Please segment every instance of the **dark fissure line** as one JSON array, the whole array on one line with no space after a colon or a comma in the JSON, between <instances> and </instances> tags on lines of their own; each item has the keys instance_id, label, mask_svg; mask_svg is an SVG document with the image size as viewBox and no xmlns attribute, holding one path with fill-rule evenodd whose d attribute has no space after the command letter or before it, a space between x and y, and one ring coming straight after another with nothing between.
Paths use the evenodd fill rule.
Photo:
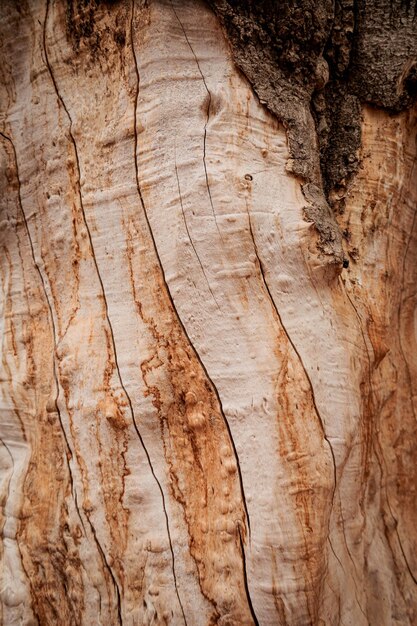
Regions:
<instances>
[{"instance_id":1,"label":"dark fissure line","mask_svg":"<svg viewBox=\"0 0 417 626\"><path fill-rule=\"evenodd\" d=\"M340 515L341 522L342 522L341 526L343 535L344 543L350 560L352 564L356 575L358 574L357 569L348 544L345 531L345 521L343 515L342 504L340 496L340 491L339 493ZM349 571L349 574L353 581L355 589L354 594L355 592L355 598L360 610L366 619L368 619L366 614L358 598L358 591L356 579ZM336 557L336 555L332 547L333 551ZM346 573L344 571L345 575L346 577ZM330 543L330 536L329 541Z\"/></svg>"},{"instance_id":2,"label":"dark fissure line","mask_svg":"<svg viewBox=\"0 0 417 626\"><path fill-rule=\"evenodd\" d=\"M278 317L280 323L289 342L298 358L309 384L313 405L321 426L322 434L328 445L332 457L333 467L333 477L334 483L331 508L328 525L328 539L332 552L344 571L344 569L339 558L335 552L330 537L330 522L331 512L334 508L334 504L337 486L337 469L336 460L333 448L329 439L325 432L324 424L317 406L312 382L300 354L295 345L282 321L282 319L271 293L265 276L265 272L259 254L253 231L252 223L248 206L246 201L246 206L248 217L250 234L253 241L255 251L263 283L273 307ZM363 615L367 617L360 603L356 593L356 582L353 578L355 585L355 595L357 603ZM351 557L350 552L347 546L345 534L343 529L347 551ZM354 564L351 556L352 563Z\"/></svg>"},{"instance_id":3,"label":"dark fissure line","mask_svg":"<svg viewBox=\"0 0 417 626\"><path fill-rule=\"evenodd\" d=\"M417 420L413 399L413 392L411 376L409 365L403 349L402 338L400 328L399 331L399 344L401 353L404 361L407 374L407 380L410 391L411 407L415 421ZM406 262L411 241L413 237L417 214L417 209L414 212L410 234L407 243L403 259L401 287L401 295L404 290L405 276ZM401 320L403 304L404 299L401 297L399 305L399 311L398 315L399 325ZM409 181L413 181L412 177L417 157L416 157L411 168Z\"/></svg>"},{"instance_id":4,"label":"dark fissure line","mask_svg":"<svg viewBox=\"0 0 417 626\"><path fill-rule=\"evenodd\" d=\"M203 74L197 57L192 47L184 27L179 17L171 0L171 6L176 18L180 25L187 43L192 53L196 63L205 88L208 95L207 114L204 127L203 142L203 162L205 174L206 185L211 207L217 230L222 241L223 239L220 231L218 225L210 188L208 177L206 158L207 127L210 119L210 112L212 96L210 91L208 88L205 78Z\"/></svg>"},{"instance_id":5,"label":"dark fissure line","mask_svg":"<svg viewBox=\"0 0 417 626\"><path fill-rule=\"evenodd\" d=\"M264 269L263 264L259 255L258 250L253 231L249 209L246 201L246 206L248 217L250 234L254 245L254 249L258 262L258 264L263 283L268 294L270 301L287 338L295 353L301 365L309 384L313 405L319 421L324 439L326 440L330 450L333 462L334 486L332 498L332 509L334 504L334 500L337 484L336 461L332 445L325 431L324 424L317 406L315 397L314 390L310 376L304 364L300 354L283 323L282 319L274 300L267 282Z\"/></svg>"},{"instance_id":6,"label":"dark fissure line","mask_svg":"<svg viewBox=\"0 0 417 626\"><path fill-rule=\"evenodd\" d=\"M193 249L197 258L205 279L210 292L218 308L220 309L219 305L216 299L212 290L208 279L200 258L196 249L189 230L184 210L179 178L177 165L175 161L175 170L179 197L183 218L186 230L188 236Z\"/></svg>"},{"instance_id":7,"label":"dark fissure line","mask_svg":"<svg viewBox=\"0 0 417 626\"><path fill-rule=\"evenodd\" d=\"M7 495L6 500L3 506L4 506L4 510L5 510L8 499L9 501L10 493L10 486L14 473L15 469L15 465L13 456L9 448L9 447L4 440L0 436L0 441L1 443L7 451L9 456L10 456L12 463L12 472L10 477L8 481L7 490Z\"/></svg>"},{"instance_id":8,"label":"dark fissure line","mask_svg":"<svg viewBox=\"0 0 417 626\"><path fill-rule=\"evenodd\" d=\"M241 469L238 455L235 446L230 427L224 412L218 391L210 377L207 370L202 361L196 349L195 349L175 308L171 295L170 298L184 332L203 369L215 392L229 435L237 462L238 469L240 480L241 492L247 520L249 535L250 537L250 520L245 496L243 488L243 483ZM206 182L214 217L218 228L209 186L205 158L205 145L207 128L207 124L209 120L211 99L211 95L200 67L199 62L191 45L181 20L180 20L171 0L171 6L184 34L184 36L196 62L200 74L209 98L209 102L207 110L207 119L204 130L204 164L206 176ZM220 231L219 230L220 237L222 238ZM168 292L170 296L169 290L167 285Z\"/></svg>"},{"instance_id":9,"label":"dark fissure line","mask_svg":"<svg viewBox=\"0 0 417 626\"><path fill-rule=\"evenodd\" d=\"M248 604L252 618L254 622L255 626L259 626L259 622L255 613L250 594L247 575L246 557L245 553L244 544L241 534L240 528L238 528L239 540L241 550L243 566L243 573L244 585L247 598Z\"/></svg>"},{"instance_id":10,"label":"dark fissure line","mask_svg":"<svg viewBox=\"0 0 417 626\"><path fill-rule=\"evenodd\" d=\"M348 576L347 575L342 563L336 553L329 535L327 539L331 548L331 550L334 556L338 562L346 578ZM368 618L361 605L358 598L357 591L356 581L354 577L351 575L352 578L354 583L355 589L355 598L361 612L365 618L367 620L369 619ZM338 596L339 602L340 604L340 596ZM332 588L333 594L334 592L336 596L336 594ZM339 608L339 614L340 612L340 606ZM347 549L347 545L346 543L346 547ZM353 566L354 564L352 560Z\"/></svg>"},{"instance_id":11,"label":"dark fissure line","mask_svg":"<svg viewBox=\"0 0 417 626\"><path fill-rule=\"evenodd\" d=\"M161 274L172 309L188 343L200 365L216 397L223 420L226 427L231 445L235 456L237 467L241 497L245 513L249 536L250 538L250 519L243 484L242 472L239 459L229 423L224 412L219 393L216 386L210 376L187 331L177 310L167 282L165 274L152 229L140 186L137 155L137 126L136 117L140 80L139 72L133 40L133 13L132 11L131 34L131 42L135 65L137 80L137 91L135 95L135 115L134 120L135 142L135 169L137 189L141 204L152 242L156 257L160 266ZM244 576L246 580L246 562L244 559ZM248 600L250 607L252 604L248 594Z\"/></svg>"},{"instance_id":12,"label":"dark fissure line","mask_svg":"<svg viewBox=\"0 0 417 626\"><path fill-rule=\"evenodd\" d=\"M70 489L79 520L84 531L84 535L86 535L86 531L79 507L70 461L74 456L66 433L58 403L60 390L55 358L57 342L56 333L56 328L51 305L47 291L45 281L35 255L34 247L27 220L23 207L21 195L21 183L19 173L17 155L15 147L12 139L0 131L0 135L11 144L14 157L18 191L18 202L29 244L33 263L41 282L42 288L47 305L49 317L51 321L52 337L54 345L54 349L52 361L53 367L53 376L56 389L54 404L58 417L66 448L65 455L66 464L70 483ZM19 546L19 551L23 569L30 583L30 577L24 565L21 551ZM41 622L35 606L32 606L34 612L39 624Z\"/></svg>"},{"instance_id":13,"label":"dark fissure line","mask_svg":"<svg viewBox=\"0 0 417 626\"><path fill-rule=\"evenodd\" d=\"M12 139L0 131L1 136L10 143L13 151L16 171L16 175L18 186L18 198L19 208L22 215L23 221L28 239L34 266L39 276L47 305L49 316L51 320L51 325L54 345L53 366L53 374L56 390L56 394L54 400L55 409L59 419L61 429L67 450L65 454L66 461L70 483L71 494L74 500L80 521L85 532L84 525L78 505L77 496L72 472L70 462L74 455L72 450L64 427L61 413L58 403L60 391L55 356L57 343L56 330L51 303L47 291L45 281L35 255L34 247L25 213L23 207L21 196L21 187L16 150Z\"/></svg>"},{"instance_id":14,"label":"dark fissure line","mask_svg":"<svg viewBox=\"0 0 417 626\"><path fill-rule=\"evenodd\" d=\"M130 26L130 38L136 78L136 88L134 102L134 114L133 118L134 132L134 159L136 186L147 224L151 235L155 250L156 247L141 192L139 181L137 154L138 143L137 122L137 109L139 94L139 89L140 81L139 72L134 44L133 27L135 4L135 0L132 0L132 10ZM178 588L175 566L175 558L172 541L167 510L166 508L165 495L161 484L155 473L149 454L142 442L146 454L151 471L160 491L167 532L170 548L172 563L172 570L174 581L175 590L180 607L184 622L187 626L187 621ZM160 264L159 255L158 260Z\"/></svg>"},{"instance_id":15,"label":"dark fissure line","mask_svg":"<svg viewBox=\"0 0 417 626\"><path fill-rule=\"evenodd\" d=\"M335 558L339 564L346 578L347 576L345 569L334 548L329 534L327 538L329 544L332 552ZM354 578L355 577L352 577L355 587L355 598L358 605L361 611L365 618L366 619L368 618L367 617L362 608L357 596L356 582ZM340 603L340 596L338 596L339 601ZM335 595L337 594L334 591Z\"/></svg>"},{"instance_id":16,"label":"dark fissure line","mask_svg":"<svg viewBox=\"0 0 417 626\"><path fill-rule=\"evenodd\" d=\"M413 582L417 585L417 578L413 573L407 559L398 530L398 521L395 517L391 508L388 496L387 485L386 487L386 493L388 506L395 523L395 530L398 540L401 552ZM400 349L405 365L410 393L410 400L412 412L415 420L417 419L416 416L413 399L413 392L411 376L409 365L403 349L401 333L399 329L399 343ZM402 284L401 294L404 289L406 262L409 249L414 232L417 214L417 210L414 210L412 224L403 259L402 275L401 286ZM417 159L415 156L411 169L409 181L413 180L413 173ZM399 325L402 316L403 298L401 297L399 308ZM385 464L385 460L381 449L381 454Z\"/></svg>"},{"instance_id":17,"label":"dark fissure line","mask_svg":"<svg viewBox=\"0 0 417 626\"><path fill-rule=\"evenodd\" d=\"M273 298L266 280L265 274L262 262L260 258L255 240L253 230L249 209L246 202L249 224L249 228L253 243L263 283L286 336L289 342L298 358L309 384L313 405L321 426L322 434L328 445L331 453L333 465L333 472L334 486L332 496L332 501L331 512L334 508L334 503L337 486L337 469L335 456L333 448L329 439L325 432L324 424L317 406L313 387L311 379L302 360L301 356L294 344L286 328L283 323L277 307ZM330 511L328 529L328 539L332 552L344 571L344 569L339 558L336 554L330 539ZM355 597L362 614L366 616L356 594L356 582L353 578L355 585ZM345 534L343 529L347 551L351 557L350 552L347 546ZM351 556L352 563L354 564Z\"/></svg>"},{"instance_id":18,"label":"dark fissure line","mask_svg":"<svg viewBox=\"0 0 417 626\"><path fill-rule=\"evenodd\" d=\"M16 543L21 563L22 569L29 583L29 587L31 599L31 609L38 625L40 625L41 621L38 612L37 602L34 596L32 585L30 583L31 578L25 566L24 560L20 544L17 540L17 532L16 534ZM18 183L18 203L21 210L24 222L26 225L25 215L22 208L20 193L20 180L18 172L17 159L15 148L11 139L2 132L0 130L0 135L11 144L15 162L17 183ZM7 498L8 500L10 493L10 484L14 474L15 468L14 458L8 446L3 439L1 439L2 443L8 452L11 458L13 466L12 473L8 483ZM23 423L16 408L13 410L15 412L20 424L24 441L27 442L27 440ZM22 272L23 270L23 260L20 248L20 239L17 234L18 240L18 245L17 243L18 252L22 265ZM71 471L69 467L69 471L70 483L71 485ZM65 454L66 460L68 465L68 457L66 452ZM29 242L31 245L31 240L29 235ZM36 267L36 262L33 258L35 267ZM65 430L64 433L65 438Z\"/></svg>"},{"instance_id":19,"label":"dark fissure line","mask_svg":"<svg viewBox=\"0 0 417 626\"><path fill-rule=\"evenodd\" d=\"M363 328L362 320L343 282L341 281L346 295L357 317L364 344L368 362L368 382L372 400L372 396L377 397L373 387L371 373L371 359ZM387 484L385 480L385 495L389 511L394 522L395 531L397 538L400 550L403 556L404 561L410 576L415 584L417 585L417 578L413 573L406 556L398 530L398 521L393 512L389 498ZM380 468L381 474L381 479L388 473L388 469L386 463L381 444L377 436L380 458L373 442L373 446ZM382 468L381 459L385 469L385 473ZM414 219L416 216L415 212ZM393 557L395 561L394 554Z\"/></svg>"},{"instance_id":20,"label":"dark fissure line","mask_svg":"<svg viewBox=\"0 0 417 626\"><path fill-rule=\"evenodd\" d=\"M55 90L58 101L64 109L69 121L69 135L73 148L76 161L78 178L78 193L80 202L80 206L89 241L92 256L95 266L100 284L102 289L106 315L113 343L114 355L116 367L118 373L121 386L125 393L132 411L130 399L125 389L120 375L115 348L113 332L109 318L106 298L102 281L94 251L90 230L87 222L83 204L80 183L80 166L77 147L72 131L72 120L68 110L59 91L49 60L46 43L46 34L50 0L46 0L46 6L45 19L43 29L43 46L47 68ZM118 620L119 624L123 624L121 606L121 596L118 583L98 539L93 525L88 515L86 516L97 547L114 586L116 595Z\"/></svg>"},{"instance_id":21,"label":"dark fissure line","mask_svg":"<svg viewBox=\"0 0 417 626\"><path fill-rule=\"evenodd\" d=\"M356 565L353 558L347 541L345 529L345 521L343 516L342 503L340 495L340 491L339 494L340 516L341 522L341 526L344 542L348 556L353 566L355 572L357 575L357 570ZM357 586L355 577L349 572L354 584L355 590L355 598L360 610L367 620L367 616L358 598L357 591ZM329 536L328 539L333 553L336 558L341 566L343 571L346 577L345 570L335 551ZM318 291L317 294L319 296Z\"/></svg>"}]
</instances>

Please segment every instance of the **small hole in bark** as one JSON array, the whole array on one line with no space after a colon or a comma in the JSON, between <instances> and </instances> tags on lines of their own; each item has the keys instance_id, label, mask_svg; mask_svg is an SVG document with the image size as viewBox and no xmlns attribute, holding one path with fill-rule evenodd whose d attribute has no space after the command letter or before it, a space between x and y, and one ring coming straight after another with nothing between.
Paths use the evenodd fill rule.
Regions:
<instances>
[{"instance_id":1,"label":"small hole in bark","mask_svg":"<svg viewBox=\"0 0 417 626\"><path fill-rule=\"evenodd\" d=\"M344 259L343 262L343 268L348 268L349 266L349 261L348 259Z\"/></svg>"},{"instance_id":2,"label":"small hole in bark","mask_svg":"<svg viewBox=\"0 0 417 626\"><path fill-rule=\"evenodd\" d=\"M114 39L116 43L117 44L122 47L123 46L125 45L126 37L125 38L125 33L122 31L116 31L114 34Z\"/></svg>"},{"instance_id":3,"label":"small hole in bark","mask_svg":"<svg viewBox=\"0 0 417 626\"><path fill-rule=\"evenodd\" d=\"M254 180L253 179L252 175L248 174L247 173L244 177L246 180L250 181Z\"/></svg>"},{"instance_id":4,"label":"small hole in bark","mask_svg":"<svg viewBox=\"0 0 417 626\"><path fill-rule=\"evenodd\" d=\"M417 65L413 65L410 69L404 81L404 85L407 92L410 97L414 98L417 94Z\"/></svg>"}]
</instances>

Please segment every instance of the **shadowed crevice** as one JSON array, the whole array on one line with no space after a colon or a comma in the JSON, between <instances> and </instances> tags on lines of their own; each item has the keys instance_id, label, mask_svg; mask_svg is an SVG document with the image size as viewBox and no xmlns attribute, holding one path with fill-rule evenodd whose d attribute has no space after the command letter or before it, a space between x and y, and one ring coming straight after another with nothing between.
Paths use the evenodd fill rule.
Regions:
<instances>
[{"instance_id":1,"label":"shadowed crevice","mask_svg":"<svg viewBox=\"0 0 417 626\"><path fill-rule=\"evenodd\" d=\"M52 337L54 349L52 357L52 366L55 389L54 405L58 418L65 445L66 450L64 455L70 484L70 490L77 514L85 535L86 531L79 507L78 501L71 464L74 454L69 442L63 422L62 415L59 406L59 401L60 389L56 364L56 350L57 342L55 322L51 304L46 287L45 281L39 265L36 258L33 242L25 212L23 208L21 192L21 184L16 149L13 140L4 133L0 131L0 135L9 143L12 149L14 163L17 183L17 192L18 204L22 217L25 230L27 236L33 263L40 280L48 311L48 315L51 321ZM22 555L19 547L22 566L29 582L30 577L24 566ZM36 612L35 607L33 607L36 617L39 623L39 617ZM13 458L11 454L12 462Z\"/></svg>"},{"instance_id":2,"label":"shadowed crevice","mask_svg":"<svg viewBox=\"0 0 417 626\"><path fill-rule=\"evenodd\" d=\"M207 129L210 119L210 112L212 97L211 93L208 87L204 76L201 69L200 64L188 37L184 27L171 0L171 6L177 20L183 32L184 36L194 58L208 97L207 103L206 120L204 125L203 144L203 164L204 168L206 185L211 207L217 230L222 241L223 239L220 231L218 225L209 183L206 156Z\"/></svg>"},{"instance_id":3,"label":"shadowed crevice","mask_svg":"<svg viewBox=\"0 0 417 626\"><path fill-rule=\"evenodd\" d=\"M107 321L109 326L113 349L116 368L121 386L126 396L131 410L133 420L135 422L131 402L124 386L120 373L117 357L114 335L109 316L107 302L103 284L94 250L92 239L83 204L80 183L80 166L78 152L74 136L72 132L72 119L58 88L49 59L46 42L46 35L50 0L46 0L46 5L45 18L43 28L43 47L47 68L57 96L58 102L64 110L69 121L69 127L68 132L73 149L76 162L78 179L77 191L79 198L81 211L90 246L90 250L102 291L103 299ZM119 624L123 624L121 604L121 595L119 585L96 534L95 529L88 515L87 519L99 553L112 581L116 595L118 620ZM57 377L57 386L59 384Z\"/></svg>"},{"instance_id":4,"label":"shadowed crevice","mask_svg":"<svg viewBox=\"0 0 417 626\"><path fill-rule=\"evenodd\" d=\"M134 131L134 160L136 184L137 190L145 217L158 259L163 274L162 266L160 262L146 210L141 191L139 180L137 155L138 143L137 120L137 112L140 84L139 70L136 55L134 44L134 22L135 0L132 0L132 8L130 26L130 40L136 78L136 87L134 101L133 121ZM151 461L150 456L144 445L143 440L141 439L153 477L157 483L161 496L163 509L165 520L171 555L174 584L177 597L185 625L187 626L187 621L178 588L175 566L175 558L171 535L168 515L166 507L165 496L161 483L157 477Z\"/></svg>"},{"instance_id":5,"label":"shadowed crevice","mask_svg":"<svg viewBox=\"0 0 417 626\"><path fill-rule=\"evenodd\" d=\"M131 32L131 44L135 65L135 69L137 80L137 88L135 96L134 126L135 144L135 167L137 190L157 260L160 268L161 274L172 309L184 335L191 349L203 371L210 386L216 397L221 415L225 424L236 462L239 479L240 492L245 513L246 521L250 538L250 519L243 484L242 472L239 458L229 423L226 417L222 404L218 390L210 376L188 333L187 332L177 309L170 291L156 243L141 189L139 177L137 151L138 147L137 118L137 106L139 94L140 79L139 70L134 44L133 29L134 7L134 0L133 1L132 9ZM246 559L243 557L243 573L248 604L252 614L254 615L249 590L247 584ZM254 616L255 624L259 623ZM244 556L243 543L242 543L242 550ZM240 540L242 540L239 529Z\"/></svg>"},{"instance_id":6,"label":"shadowed crevice","mask_svg":"<svg viewBox=\"0 0 417 626\"><path fill-rule=\"evenodd\" d=\"M31 252L33 263L42 285L42 289L48 309L48 313L50 318L54 345L53 364L53 374L56 391L56 395L54 399L54 405L59 420L67 451L65 455L70 483L71 492L80 521L85 532L84 525L78 505L76 492L70 462L74 455L72 450L63 424L62 415L58 404L60 391L57 371L55 357L57 342L55 322L49 297L47 291L45 281L39 265L36 259L34 247L27 220L26 215L23 208L21 196L21 187L16 150L12 139L0 131L1 136L10 143L13 152L17 183L19 208L22 216Z\"/></svg>"},{"instance_id":7,"label":"shadowed crevice","mask_svg":"<svg viewBox=\"0 0 417 626\"><path fill-rule=\"evenodd\" d=\"M332 507L333 509L334 499L337 484L336 461L332 445L325 431L325 427L316 403L312 382L310 377L302 360L301 356L289 334L283 323L282 319L272 295L268 284L266 278L264 267L260 257L254 235L249 209L246 203L249 226L249 231L253 242L255 254L257 258L259 269L264 286L280 324L286 336L298 359L306 377L310 388L312 402L318 419L320 424L323 436L327 443L333 460L334 486L332 498Z\"/></svg>"},{"instance_id":8,"label":"shadowed crevice","mask_svg":"<svg viewBox=\"0 0 417 626\"><path fill-rule=\"evenodd\" d=\"M220 310L220 307L216 299L212 290L207 276L202 263L199 255L197 251L194 243L187 223L183 202L181 191L179 178L177 164L175 160L175 170L179 197L182 214L184 223L189 240L196 256L211 295L217 306Z\"/></svg>"}]
</instances>

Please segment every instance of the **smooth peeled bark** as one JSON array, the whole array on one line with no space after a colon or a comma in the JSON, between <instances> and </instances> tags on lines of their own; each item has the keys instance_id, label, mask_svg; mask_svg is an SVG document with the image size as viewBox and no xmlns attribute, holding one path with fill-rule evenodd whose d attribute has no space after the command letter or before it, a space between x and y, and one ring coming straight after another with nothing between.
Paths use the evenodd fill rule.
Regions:
<instances>
[{"instance_id":1,"label":"smooth peeled bark","mask_svg":"<svg viewBox=\"0 0 417 626\"><path fill-rule=\"evenodd\" d=\"M414 438L417 406L416 292L417 110L393 114L362 105L361 167L352 181L344 212L336 217L352 262L343 271L318 249L315 226L306 219L302 181L289 172L286 130L266 109L235 65L217 17L201 0L156 0L150 3L104 2L91 9L91 19L72 31L68 7L62 1L3 3L1 9L0 217L1 341L1 620L3 624L250 625L404 625L416 622L416 446Z\"/></svg>"}]
</instances>

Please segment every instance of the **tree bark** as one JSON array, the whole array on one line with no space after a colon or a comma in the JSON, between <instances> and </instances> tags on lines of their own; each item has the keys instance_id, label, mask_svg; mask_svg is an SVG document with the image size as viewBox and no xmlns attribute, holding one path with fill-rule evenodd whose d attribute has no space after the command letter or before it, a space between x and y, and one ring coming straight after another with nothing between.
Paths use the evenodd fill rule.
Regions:
<instances>
[{"instance_id":1,"label":"tree bark","mask_svg":"<svg viewBox=\"0 0 417 626\"><path fill-rule=\"evenodd\" d=\"M372 3L355 3L349 71L336 36L342 6L319 2L310 33L320 33L311 49L302 39L295 72L281 49L299 39L291 32L272 55L263 52L264 35L277 42L281 29L270 35L263 16L257 23L244 2L174 0L93 2L52 0L19 3L7 0L1 6L0 210L1 396L1 619L3 624L202 625L412 625L417 621L416 448L415 438L417 385L416 306L417 110L413 83L417 57L407 33L415 33L414 7L404 8L403 56L393 52L396 29L385 48L367 23ZM392 60L382 94L374 72L384 72L371 44ZM366 58L368 75L359 83L359 60ZM257 34L245 40L250 18Z\"/></svg>"}]
</instances>

